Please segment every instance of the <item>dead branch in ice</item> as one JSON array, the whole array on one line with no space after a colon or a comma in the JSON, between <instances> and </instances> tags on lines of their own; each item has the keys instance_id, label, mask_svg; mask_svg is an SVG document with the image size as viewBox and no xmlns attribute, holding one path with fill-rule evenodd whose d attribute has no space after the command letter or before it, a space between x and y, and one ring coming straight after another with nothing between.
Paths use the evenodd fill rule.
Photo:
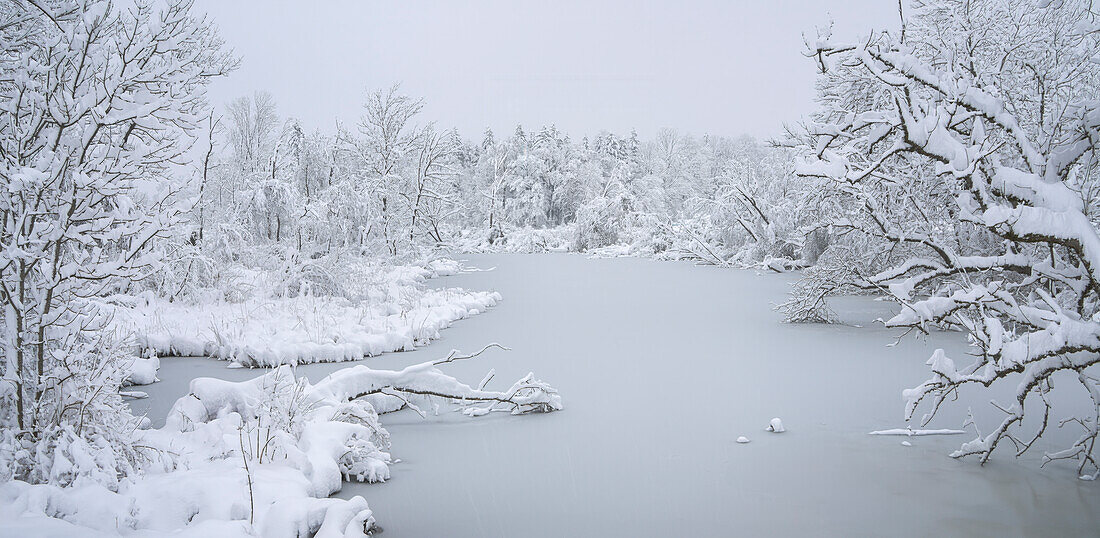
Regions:
<instances>
[{"instance_id":1,"label":"dead branch in ice","mask_svg":"<svg viewBox=\"0 0 1100 538\"><path fill-rule=\"evenodd\" d=\"M535 379L531 372L503 391L486 390L487 379L474 388L439 370L438 366L479 356L491 348L508 349L493 342L472 355L460 355L455 350L443 359L416 364L399 371L377 370L361 365L350 367L333 373L313 386L313 390L348 400L362 399L380 395L391 397L401 394L400 403L395 409L394 404L372 399L372 403L381 414L409 407L409 397L435 397L458 404L464 414L478 416L494 411L505 410L515 414L561 410L561 400L556 390L546 383Z\"/></svg>"}]
</instances>

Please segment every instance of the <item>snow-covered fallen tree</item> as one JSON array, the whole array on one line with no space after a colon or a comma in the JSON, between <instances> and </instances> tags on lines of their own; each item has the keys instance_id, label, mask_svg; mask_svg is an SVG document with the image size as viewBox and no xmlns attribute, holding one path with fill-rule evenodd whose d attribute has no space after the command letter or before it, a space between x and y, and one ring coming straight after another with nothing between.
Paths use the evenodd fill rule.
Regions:
<instances>
[{"instance_id":1,"label":"snow-covered fallen tree","mask_svg":"<svg viewBox=\"0 0 1100 538\"><path fill-rule=\"evenodd\" d=\"M956 457L975 455L984 464L999 446L1011 445L1018 456L1033 446L1051 426L1077 428L1078 439L1063 450L1047 453L1044 460L1075 459L1081 478L1095 478L1100 470L1094 453L1100 429L1100 238L1095 201L1089 193L1096 188L1100 139L1100 23L1091 1L1033 2L1018 0L940 0L914 3L899 34L873 33L853 43L834 42L826 31L810 44L807 54L821 66L820 111L802 131L800 140L806 159L797 172L817 183L824 224L863 240L868 248L854 250L843 282L827 282L834 274L809 274L821 284L802 288L809 293L797 312L814 312L815 294L837 283L884 292L902 307L886 326L925 331L931 326L957 327L967 331L977 359L966 364L938 349L928 361L933 376L905 394L907 420L925 404L930 408L918 422L924 425L962 390L1015 384L1013 400L992 403L1004 417L952 454ZM1060 374L1059 390L1082 399L1084 412L1065 415L1052 407L1053 379ZM867 262L876 256L882 263L878 269Z\"/></svg>"},{"instance_id":2,"label":"snow-covered fallen tree","mask_svg":"<svg viewBox=\"0 0 1100 538\"><path fill-rule=\"evenodd\" d=\"M196 536L288 536L362 537L374 526L374 516L361 496L346 500L327 497L340 490L343 479L374 482L389 479L389 436L378 415L407 408L421 412L432 403L443 403L472 417L498 410L518 414L561 410L561 398L553 388L529 374L501 392L485 388L489 377L475 388L444 373L438 367L480 355L488 347L469 356L453 352L445 358L392 371L357 366L340 370L315 383L297 377L287 365L242 383L202 377L191 382L190 394L176 401L162 429L136 431L134 446L140 455L140 472L114 482L101 480L100 457L95 450L55 452L53 466L71 478L66 487L12 480L0 485L0 535L19 530L36 534L136 534L174 532Z\"/></svg>"}]
</instances>

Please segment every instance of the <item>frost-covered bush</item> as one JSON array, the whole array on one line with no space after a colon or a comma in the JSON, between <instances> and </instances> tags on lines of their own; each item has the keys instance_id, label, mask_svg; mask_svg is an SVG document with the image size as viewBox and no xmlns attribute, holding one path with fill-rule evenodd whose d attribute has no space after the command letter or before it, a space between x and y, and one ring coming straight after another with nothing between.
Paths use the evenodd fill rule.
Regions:
<instances>
[{"instance_id":1,"label":"frost-covered bush","mask_svg":"<svg viewBox=\"0 0 1100 538\"><path fill-rule=\"evenodd\" d=\"M55 337L56 353L63 358L61 363L45 373L41 389L44 395L35 402L33 430L17 429L17 408L11 384L5 383L0 399L0 415L4 423L0 437L0 468L4 478L34 483L48 483L63 487L95 483L113 490L128 476L134 474L139 467L140 455L134 444L132 434L143 421L134 416L118 392L132 374L134 361L147 361L129 355L131 344L105 329L92 341L87 334L76 332L62 338Z\"/></svg>"},{"instance_id":2,"label":"frost-covered bush","mask_svg":"<svg viewBox=\"0 0 1100 538\"><path fill-rule=\"evenodd\" d=\"M619 241L619 231L622 227L623 212L621 203L617 200L605 198L601 196L593 199L583 205L578 209L571 249L582 252L594 248L604 247L615 244Z\"/></svg>"},{"instance_id":3,"label":"frost-covered bush","mask_svg":"<svg viewBox=\"0 0 1100 538\"><path fill-rule=\"evenodd\" d=\"M507 228L503 230L503 235L492 244L480 243L472 245L466 245L469 251L482 251L528 253L549 252L563 252L568 251L574 234L572 225L562 226L562 227L542 229L536 228Z\"/></svg>"}]
</instances>

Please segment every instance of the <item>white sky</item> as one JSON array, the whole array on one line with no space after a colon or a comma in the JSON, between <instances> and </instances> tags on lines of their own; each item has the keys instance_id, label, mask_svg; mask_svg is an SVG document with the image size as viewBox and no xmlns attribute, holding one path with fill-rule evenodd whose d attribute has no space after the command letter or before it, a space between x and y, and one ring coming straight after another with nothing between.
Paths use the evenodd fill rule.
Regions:
<instances>
[{"instance_id":1,"label":"white sky","mask_svg":"<svg viewBox=\"0 0 1100 538\"><path fill-rule=\"evenodd\" d=\"M835 36L852 39L872 28L893 28L898 25L896 0L761 0L686 2L557 0L552 2L484 1L383 2L333 1L308 2L196 0L196 9L212 15L229 45L243 58L240 70L214 84L210 94L216 105L263 88L275 95L281 115L299 117L307 128L331 130L335 117L352 124L358 116L365 88L384 87L400 80L407 94L426 97L422 120L435 120L442 128L457 127L464 136L477 139L487 125L500 135L510 134L518 122L529 130L550 122L577 137L606 129L625 135L632 127L645 137L666 126L693 133L771 135L812 109L814 64L802 56L802 33L836 19Z\"/></svg>"}]
</instances>

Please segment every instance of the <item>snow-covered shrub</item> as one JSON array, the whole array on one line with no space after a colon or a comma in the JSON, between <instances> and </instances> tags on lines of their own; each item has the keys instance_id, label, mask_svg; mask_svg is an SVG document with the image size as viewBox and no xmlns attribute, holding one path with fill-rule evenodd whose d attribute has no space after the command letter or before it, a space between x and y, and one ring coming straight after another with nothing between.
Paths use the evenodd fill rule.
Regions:
<instances>
[{"instance_id":1,"label":"snow-covered shrub","mask_svg":"<svg viewBox=\"0 0 1100 538\"><path fill-rule=\"evenodd\" d=\"M125 477L134 474L139 466L140 455L134 445L132 434L143 420L134 416L118 391L132 374L132 364L139 359L128 354L129 342L118 337L112 331L101 331L93 341L85 334L77 332L54 340L61 364L46 372L41 389L44 395L36 401L34 429L26 432L15 428L18 409L9 383L0 397L0 415L4 419L0 443L0 464L4 478L36 483L47 483L63 487L93 483L114 490Z\"/></svg>"},{"instance_id":2,"label":"snow-covered shrub","mask_svg":"<svg viewBox=\"0 0 1100 538\"><path fill-rule=\"evenodd\" d=\"M572 224L555 228L505 228L501 236L492 244L482 243L465 245L465 250L477 252L502 252L525 253L552 252L564 252L569 250L574 233Z\"/></svg>"},{"instance_id":3,"label":"snow-covered shrub","mask_svg":"<svg viewBox=\"0 0 1100 538\"><path fill-rule=\"evenodd\" d=\"M831 238L827 230L823 228L813 228L805 234L800 252L801 258L804 265L809 266L816 264L821 257L828 249L831 243Z\"/></svg>"},{"instance_id":4,"label":"snow-covered shrub","mask_svg":"<svg viewBox=\"0 0 1100 538\"><path fill-rule=\"evenodd\" d=\"M841 247L834 247L826 250L820 257L818 263L806 269L801 278L793 284L790 299L776 307L784 316L784 321L792 323L835 323L839 320L827 303L827 298L853 292L856 288L851 284L854 279L852 257L848 249Z\"/></svg>"},{"instance_id":5,"label":"snow-covered shrub","mask_svg":"<svg viewBox=\"0 0 1100 538\"><path fill-rule=\"evenodd\" d=\"M577 218L574 228L574 235L571 248L581 252L594 248L604 247L615 244L619 241L619 231L622 227L622 206L618 200L610 199L601 196L593 199L581 206L577 213Z\"/></svg>"}]
</instances>

